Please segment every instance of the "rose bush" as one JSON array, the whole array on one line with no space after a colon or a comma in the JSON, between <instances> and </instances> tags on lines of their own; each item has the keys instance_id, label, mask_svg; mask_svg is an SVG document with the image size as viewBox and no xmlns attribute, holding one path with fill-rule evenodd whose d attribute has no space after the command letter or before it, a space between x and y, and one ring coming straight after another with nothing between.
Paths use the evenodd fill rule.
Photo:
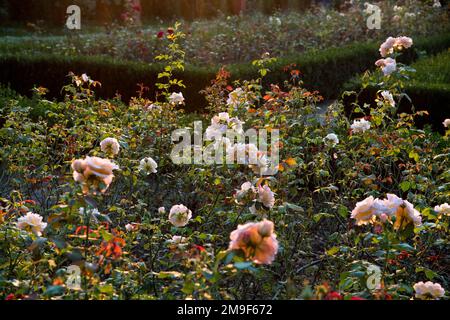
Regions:
<instances>
[{"instance_id":1,"label":"rose bush","mask_svg":"<svg viewBox=\"0 0 450 320\"><path fill-rule=\"evenodd\" d=\"M331 104L323 116L318 116L319 93L305 90L295 66L287 66L286 83L265 88L261 85L274 59L265 54L253 64L260 70L260 79L230 82L230 74L223 68L205 93L209 105L207 114L186 114L179 105L184 102L178 90L183 85L164 69L158 85L162 93L150 101L140 93L127 104L118 99L104 100L95 98L95 90L100 84L86 76L71 75L72 82L62 88L66 98L59 102L45 100L45 90L36 87L32 100L10 95L3 110L0 132L2 173L0 179L0 297L36 299L259 299L430 299L445 298L449 282L448 260L449 228L448 202L450 189L449 154L449 130L443 137L426 126L422 131L414 127L414 118L422 114L397 114L396 109L409 68L401 65L390 73L375 71L373 76L384 80L376 108L355 107L368 115L352 123L345 115L341 101ZM239 131L249 129L279 130L280 141L263 152L250 143L226 143L233 151L242 149L245 160L240 164L174 164L170 157L174 144L171 135L174 130L192 128L194 121L200 121L215 134L225 127ZM184 54L179 44L182 34L175 27L170 39L169 54L160 58L173 70L182 67ZM262 169L277 151L280 156L277 174L267 176ZM36 105L46 107L46 116L33 120L29 110ZM258 158L258 165L248 164L251 153ZM400 47L393 45L392 55L401 54ZM215 142L206 141L203 147L207 148Z\"/></svg>"}]
</instances>

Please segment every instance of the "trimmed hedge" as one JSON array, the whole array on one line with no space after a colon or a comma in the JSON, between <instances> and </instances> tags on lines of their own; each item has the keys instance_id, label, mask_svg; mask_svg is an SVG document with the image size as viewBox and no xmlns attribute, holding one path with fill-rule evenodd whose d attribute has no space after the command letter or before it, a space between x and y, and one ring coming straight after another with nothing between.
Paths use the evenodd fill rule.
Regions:
<instances>
[{"instance_id":1,"label":"trimmed hedge","mask_svg":"<svg viewBox=\"0 0 450 320\"><path fill-rule=\"evenodd\" d=\"M157 75L163 67L157 64L149 65L133 62L122 62L106 57L67 57L55 55L41 54L32 56L20 55L0 55L0 82L8 85L18 93L29 96L33 86L38 85L49 89L49 97L61 98L61 88L70 81L67 75L71 71L79 75L86 72L92 79L99 80L102 84L101 88L96 88L95 91L98 96L104 98L111 98L119 94L125 101L137 95L138 83L143 83L150 88L150 94L154 93L156 89L154 85L157 81ZM204 88L214 74L211 70L203 68L187 66L184 73L177 75L187 83L190 87L183 93L190 106L204 105L204 98L197 93Z\"/></svg>"},{"instance_id":2,"label":"trimmed hedge","mask_svg":"<svg viewBox=\"0 0 450 320\"><path fill-rule=\"evenodd\" d=\"M138 83L143 83L150 88L150 97L155 91L154 84L157 80L157 75L161 68L158 64L148 65L141 63L115 60L107 57L79 56L66 56L39 54L32 56L24 54L0 53L0 83L9 85L20 94L29 95L31 88L35 85L44 86L50 90L50 97L60 97L61 87L68 82L67 74L71 71L77 74L86 73L102 83L102 88L95 90L100 97L107 98L114 97L118 92L125 101L136 94ZM292 56L283 57L270 67L272 72L268 74L265 80L265 84L277 83L281 84L289 77L283 70L284 66L295 63L300 70L306 87L311 90L319 90L325 98L334 98L338 97L345 83L357 74L374 67L374 61L379 58L378 43L362 43ZM184 92L187 103L187 111L201 111L206 103L199 91L205 88L215 76L218 66L214 68L206 68L188 65L185 71L176 76L185 82L188 87ZM450 47L450 33L439 36L415 39L415 48L433 54L444 50ZM258 77L258 71L251 63L228 65L234 79L249 79ZM418 57L412 49L405 57L405 62L410 62Z\"/></svg>"},{"instance_id":3,"label":"trimmed hedge","mask_svg":"<svg viewBox=\"0 0 450 320\"><path fill-rule=\"evenodd\" d=\"M426 124L431 124L434 130L444 133L444 129L442 122L446 119L450 118L450 50L431 57L421 59L412 65L417 71L414 75L410 83L406 84L405 91L411 99L412 103L406 99L402 99L398 107L398 112L410 112L413 104L416 111L423 110L428 111L428 116L420 117L416 118L416 125L421 128ZM373 87L368 87L361 91L361 82L360 78L354 78L344 86L346 90L358 92L358 95L346 96L344 100L347 116L351 115L353 109L351 104L357 100L361 105L366 103L375 108L375 98L379 88Z\"/></svg>"}]
</instances>

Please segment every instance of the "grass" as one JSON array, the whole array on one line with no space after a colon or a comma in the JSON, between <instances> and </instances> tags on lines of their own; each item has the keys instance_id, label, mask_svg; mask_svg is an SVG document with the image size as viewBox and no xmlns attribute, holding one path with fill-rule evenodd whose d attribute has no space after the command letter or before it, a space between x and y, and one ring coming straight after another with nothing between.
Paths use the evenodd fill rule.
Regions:
<instances>
[{"instance_id":1,"label":"grass","mask_svg":"<svg viewBox=\"0 0 450 320\"><path fill-rule=\"evenodd\" d=\"M450 48L446 51L441 53L427 58L421 59L414 63L413 66L417 71L414 77L413 81L412 86L423 84L430 87L446 89L450 90Z\"/></svg>"}]
</instances>

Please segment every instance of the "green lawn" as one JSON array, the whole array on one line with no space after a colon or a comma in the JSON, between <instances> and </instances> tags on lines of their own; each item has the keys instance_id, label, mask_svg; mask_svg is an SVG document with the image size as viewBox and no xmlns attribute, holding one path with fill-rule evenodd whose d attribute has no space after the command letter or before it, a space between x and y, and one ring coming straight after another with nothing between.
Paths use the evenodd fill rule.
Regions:
<instances>
[{"instance_id":1,"label":"green lawn","mask_svg":"<svg viewBox=\"0 0 450 320\"><path fill-rule=\"evenodd\" d=\"M450 89L450 50L448 50L433 56L421 59L412 65L417 71L414 76L414 80L412 85L421 84L426 84L429 86L435 86Z\"/></svg>"}]
</instances>

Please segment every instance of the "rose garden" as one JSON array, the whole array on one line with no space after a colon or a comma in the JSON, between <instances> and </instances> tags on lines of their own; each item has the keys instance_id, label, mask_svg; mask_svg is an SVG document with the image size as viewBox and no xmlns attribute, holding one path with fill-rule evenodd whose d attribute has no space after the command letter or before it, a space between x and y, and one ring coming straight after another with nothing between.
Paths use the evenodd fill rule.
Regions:
<instances>
[{"instance_id":1,"label":"rose garden","mask_svg":"<svg viewBox=\"0 0 450 320\"><path fill-rule=\"evenodd\" d=\"M115 18L103 25L81 20L81 30L67 30L37 22L0 27L0 299L181 299L420 300L447 299L449 295L450 151L450 31L448 4L444 1L381 1L368 4L362 1L308 2L306 9L276 7L270 12L250 1L227 7L195 0L197 17L177 16L177 6L171 16L145 20L145 5L153 1L123 1ZM380 9L380 28L369 29L367 22ZM10 3L3 15L11 17L17 13ZM219 12L205 18L198 12ZM82 18L86 5L80 0Z\"/></svg>"}]
</instances>

